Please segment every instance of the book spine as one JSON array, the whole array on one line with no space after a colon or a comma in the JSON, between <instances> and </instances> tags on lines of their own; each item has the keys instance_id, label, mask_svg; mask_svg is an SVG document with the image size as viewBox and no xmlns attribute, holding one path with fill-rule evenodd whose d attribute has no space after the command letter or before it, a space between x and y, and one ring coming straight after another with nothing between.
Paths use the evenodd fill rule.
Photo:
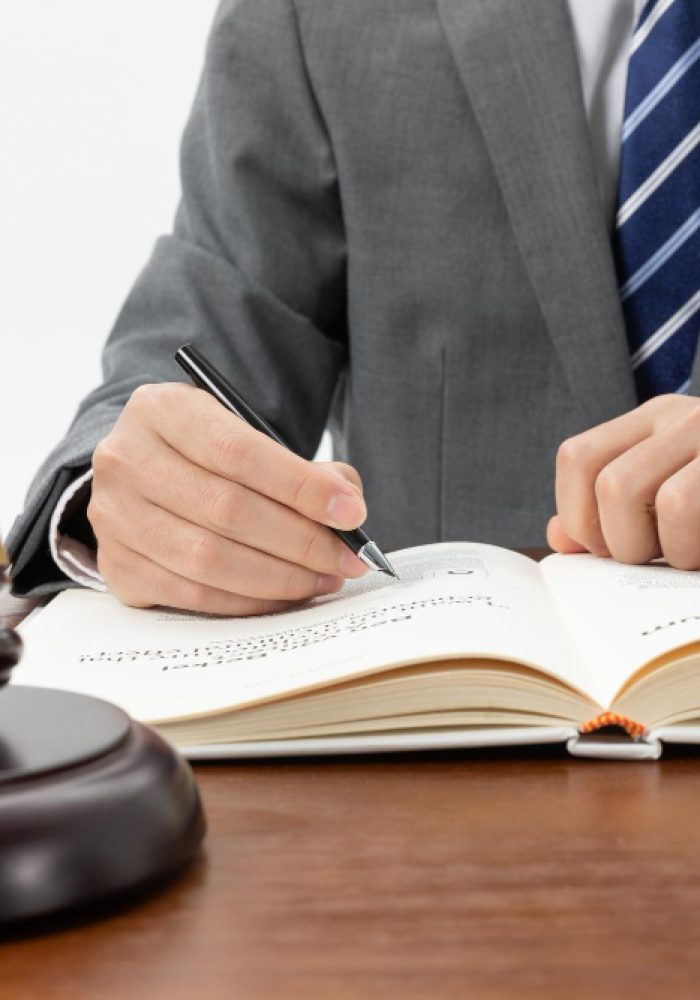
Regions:
<instances>
[{"instance_id":1,"label":"book spine","mask_svg":"<svg viewBox=\"0 0 700 1000\"><path fill-rule=\"evenodd\" d=\"M620 737L616 738L605 735L599 737L589 736L577 736L567 741L567 749L573 757L613 760L658 760L662 753L662 745L659 739L642 739L633 740Z\"/></svg>"}]
</instances>

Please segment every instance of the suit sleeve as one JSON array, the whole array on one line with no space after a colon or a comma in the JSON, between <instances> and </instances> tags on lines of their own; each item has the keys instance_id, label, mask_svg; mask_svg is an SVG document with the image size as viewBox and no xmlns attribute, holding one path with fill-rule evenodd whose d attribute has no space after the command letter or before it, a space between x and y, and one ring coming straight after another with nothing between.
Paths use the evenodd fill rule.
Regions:
<instances>
[{"instance_id":1,"label":"suit sleeve","mask_svg":"<svg viewBox=\"0 0 700 1000\"><path fill-rule=\"evenodd\" d=\"M50 559L47 529L52 507L69 481L88 467L95 447L110 430L133 390L142 383L184 379L172 360L175 350L185 341L194 340L304 456L311 457L317 448L340 372L346 364L346 245L333 151L306 66L292 0L222 0L209 37L202 76L181 144L181 197L171 234L161 237L123 305L103 351L103 383L82 402L70 430L40 468L30 488L25 506L8 539L16 594L49 592L71 584Z\"/></svg>"}]
</instances>

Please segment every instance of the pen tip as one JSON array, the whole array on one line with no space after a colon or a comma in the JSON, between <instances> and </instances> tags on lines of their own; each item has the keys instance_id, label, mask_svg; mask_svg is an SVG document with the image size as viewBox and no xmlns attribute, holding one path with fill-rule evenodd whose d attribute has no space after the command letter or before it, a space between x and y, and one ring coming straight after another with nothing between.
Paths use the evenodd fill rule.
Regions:
<instances>
[{"instance_id":1,"label":"pen tip","mask_svg":"<svg viewBox=\"0 0 700 1000\"><path fill-rule=\"evenodd\" d=\"M357 554L360 559L370 568L383 573L396 579L400 579L398 575L387 558L373 541L368 541Z\"/></svg>"},{"instance_id":2,"label":"pen tip","mask_svg":"<svg viewBox=\"0 0 700 1000\"><path fill-rule=\"evenodd\" d=\"M401 579L398 574L389 561L384 555L383 557L383 561L385 564L380 567L381 571L387 575L397 580Z\"/></svg>"}]
</instances>

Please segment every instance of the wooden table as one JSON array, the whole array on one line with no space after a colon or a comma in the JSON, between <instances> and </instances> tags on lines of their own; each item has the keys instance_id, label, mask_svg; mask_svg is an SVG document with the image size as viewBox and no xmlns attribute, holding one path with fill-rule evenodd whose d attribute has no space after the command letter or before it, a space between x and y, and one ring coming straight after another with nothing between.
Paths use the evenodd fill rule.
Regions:
<instances>
[{"instance_id":1,"label":"wooden table","mask_svg":"<svg viewBox=\"0 0 700 1000\"><path fill-rule=\"evenodd\" d=\"M700 992L700 755L669 751L660 763L610 763L568 759L560 750L545 749L350 759L219 764L195 768L211 827L200 858L178 881L129 904L77 918L61 918L0 944L0 997L9 1000L117 1000L215 1000L233 998L496 998L698 998Z\"/></svg>"}]
</instances>

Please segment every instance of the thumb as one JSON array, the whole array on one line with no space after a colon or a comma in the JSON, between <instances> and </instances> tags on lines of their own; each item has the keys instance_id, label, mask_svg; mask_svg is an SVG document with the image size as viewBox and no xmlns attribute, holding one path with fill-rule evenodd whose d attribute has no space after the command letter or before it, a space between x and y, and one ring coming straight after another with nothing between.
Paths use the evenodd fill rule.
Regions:
<instances>
[{"instance_id":1,"label":"thumb","mask_svg":"<svg viewBox=\"0 0 700 1000\"><path fill-rule=\"evenodd\" d=\"M570 538L562 528L558 515L554 515L549 521L547 527L547 541L549 545L554 551L567 554L586 552L586 548Z\"/></svg>"}]
</instances>

